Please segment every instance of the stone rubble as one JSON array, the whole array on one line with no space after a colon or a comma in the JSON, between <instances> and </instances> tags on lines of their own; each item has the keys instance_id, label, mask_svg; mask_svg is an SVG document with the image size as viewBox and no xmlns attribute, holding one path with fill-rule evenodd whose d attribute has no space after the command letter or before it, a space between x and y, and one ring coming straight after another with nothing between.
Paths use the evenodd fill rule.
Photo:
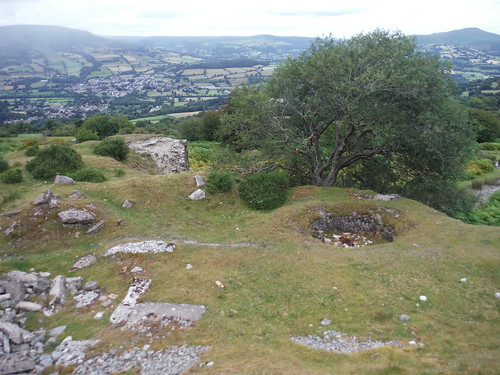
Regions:
<instances>
[{"instance_id":1,"label":"stone rubble","mask_svg":"<svg viewBox=\"0 0 500 375\"><path fill-rule=\"evenodd\" d=\"M399 341L395 340L385 341L373 341L370 339L363 341L354 336L348 336L334 330L324 331L323 337L312 335L310 335L303 337L291 337L291 340L295 342L315 349L347 354L356 352L390 345L398 347L402 347Z\"/></svg>"},{"instance_id":2,"label":"stone rubble","mask_svg":"<svg viewBox=\"0 0 500 375\"><path fill-rule=\"evenodd\" d=\"M106 250L104 255L107 256L114 255L118 253L131 253L135 254L142 253L154 253L173 252L175 249L175 245L171 243L166 243L162 241L151 240L147 241L131 243L127 243L114 246Z\"/></svg>"},{"instance_id":3,"label":"stone rubble","mask_svg":"<svg viewBox=\"0 0 500 375\"><path fill-rule=\"evenodd\" d=\"M143 349L135 348L131 349L118 354L112 354L111 351L104 354L85 361L74 370L73 374L77 375L96 374L109 374L127 371L140 370L141 375L176 375L181 373L195 364L208 349L206 346L172 346L166 349L157 351L151 350L146 345Z\"/></svg>"}]
</instances>

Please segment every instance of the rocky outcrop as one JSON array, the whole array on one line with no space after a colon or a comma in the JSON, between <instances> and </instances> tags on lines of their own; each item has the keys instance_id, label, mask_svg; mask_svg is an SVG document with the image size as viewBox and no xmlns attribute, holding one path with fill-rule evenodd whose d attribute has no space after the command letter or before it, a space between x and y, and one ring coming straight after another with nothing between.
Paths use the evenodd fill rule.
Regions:
<instances>
[{"instance_id":1,"label":"rocky outcrop","mask_svg":"<svg viewBox=\"0 0 500 375\"><path fill-rule=\"evenodd\" d=\"M162 241L148 240L148 241L129 243L122 244L114 246L106 250L104 255L107 256L114 255L118 253L130 253L134 254L145 253L154 253L173 252L175 249L175 245L171 243L166 243Z\"/></svg>"},{"instance_id":2,"label":"rocky outcrop","mask_svg":"<svg viewBox=\"0 0 500 375\"><path fill-rule=\"evenodd\" d=\"M129 148L144 159L148 161L153 161L156 167L156 174L167 174L184 172L189 170L188 154L185 140L178 140L166 137L156 136L146 139L133 141L128 144Z\"/></svg>"}]
</instances>

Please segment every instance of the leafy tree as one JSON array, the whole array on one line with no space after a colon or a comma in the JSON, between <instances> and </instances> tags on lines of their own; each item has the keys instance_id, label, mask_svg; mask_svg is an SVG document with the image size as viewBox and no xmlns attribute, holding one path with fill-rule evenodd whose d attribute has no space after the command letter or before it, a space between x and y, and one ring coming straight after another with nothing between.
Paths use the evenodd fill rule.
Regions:
<instances>
[{"instance_id":1,"label":"leafy tree","mask_svg":"<svg viewBox=\"0 0 500 375\"><path fill-rule=\"evenodd\" d=\"M127 116L120 114L115 116L101 115L95 115L84 121L79 131L84 128L96 133L100 139L113 135L117 134L122 128L134 128L133 124L128 120Z\"/></svg>"},{"instance_id":2,"label":"leafy tree","mask_svg":"<svg viewBox=\"0 0 500 375\"><path fill-rule=\"evenodd\" d=\"M76 132L76 139L78 143L80 143L91 140L95 140L99 139L99 137L95 131L89 129L84 127L80 127Z\"/></svg>"},{"instance_id":3,"label":"leafy tree","mask_svg":"<svg viewBox=\"0 0 500 375\"><path fill-rule=\"evenodd\" d=\"M399 188L417 180L441 177L454 178L459 172L463 163L470 156L474 142L474 133L464 110L453 98L453 83L445 73L446 69L436 58L417 52L415 40L400 34L377 30L371 33L359 35L347 40L335 40L330 37L315 40L311 47L296 59L290 58L278 68L270 81L259 89L243 88L236 92L227 106L218 132L219 140L238 149L260 147L275 164L319 186L331 186L336 183L339 175L365 161L380 159L386 163L387 178L399 179Z\"/></svg>"},{"instance_id":4,"label":"leafy tree","mask_svg":"<svg viewBox=\"0 0 500 375\"><path fill-rule=\"evenodd\" d=\"M500 118L494 112L486 110L480 109L472 109L470 112L470 117L473 123L477 129L477 142L491 142L500 136Z\"/></svg>"}]
</instances>

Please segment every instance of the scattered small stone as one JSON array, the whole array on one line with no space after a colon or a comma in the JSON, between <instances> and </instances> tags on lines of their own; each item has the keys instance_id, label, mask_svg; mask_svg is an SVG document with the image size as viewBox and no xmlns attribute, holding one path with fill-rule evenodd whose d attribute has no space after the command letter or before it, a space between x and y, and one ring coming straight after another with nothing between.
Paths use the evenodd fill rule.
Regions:
<instances>
[{"instance_id":1,"label":"scattered small stone","mask_svg":"<svg viewBox=\"0 0 500 375\"><path fill-rule=\"evenodd\" d=\"M330 319L326 318L325 318L321 320L320 324L324 326L330 325L333 322Z\"/></svg>"},{"instance_id":2,"label":"scattered small stone","mask_svg":"<svg viewBox=\"0 0 500 375\"><path fill-rule=\"evenodd\" d=\"M399 320L402 322L407 322L411 319L410 318L408 315L404 314L401 314L403 315L400 315Z\"/></svg>"},{"instance_id":3,"label":"scattered small stone","mask_svg":"<svg viewBox=\"0 0 500 375\"><path fill-rule=\"evenodd\" d=\"M98 289L99 287L99 286L98 282L94 281L89 281L85 284L84 289L86 291L94 291Z\"/></svg>"},{"instance_id":4,"label":"scattered small stone","mask_svg":"<svg viewBox=\"0 0 500 375\"><path fill-rule=\"evenodd\" d=\"M49 292L49 296L52 296L53 298L50 303L51 306L54 306L56 304L62 305L66 303L67 297L66 298L65 277L62 275L57 275L52 282L51 288Z\"/></svg>"},{"instance_id":5,"label":"scattered small stone","mask_svg":"<svg viewBox=\"0 0 500 375\"><path fill-rule=\"evenodd\" d=\"M419 298L419 300L424 302L427 301L427 297L423 295L422 294Z\"/></svg>"},{"instance_id":6,"label":"scattered small stone","mask_svg":"<svg viewBox=\"0 0 500 375\"><path fill-rule=\"evenodd\" d=\"M15 306L16 308L17 309L35 312L41 311L43 308L43 306L37 303L26 301L21 301Z\"/></svg>"},{"instance_id":7,"label":"scattered small stone","mask_svg":"<svg viewBox=\"0 0 500 375\"><path fill-rule=\"evenodd\" d=\"M67 327L67 326L63 325L65 326L59 326L54 328L49 332L49 336L52 337L56 337L62 333L64 332Z\"/></svg>"},{"instance_id":8,"label":"scattered small stone","mask_svg":"<svg viewBox=\"0 0 500 375\"><path fill-rule=\"evenodd\" d=\"M414 346L418 343L417 342L413 340L412 340L408 342L409 345Z\"/></svg>"},{"instance_id":9,"label":"scattered small stone","mask_svg":"<svg viewBox=\"0 0 500 375\"><path fill-rule=\"evenodd\" d=\"M187 264L186 267L187 270L191 270L193 267L193 265L189 264Z\"/></svg>"},{"instance_id":10,"label":"scattered small stone","mask_svg":"<svg viewBox=\"0 0 500 375\"><path fill-rule=\"evenodd\" d=\"M195 175L195 179L196 185L197 187L201 187L205 185L205 182L202 176L198 175Z\"/></svg>"},{"instance_id":11,"label":"scattered small stone","mask_svg":"<svg viewBox=\"0 0 500 375\"><path fill-rule=\"evenodd\" d=\"M211 361L206 364L207 367L211 367L214 366L215 362Z\"/></svg>"},{"instance_id":12,"label":"scattered small stone","mask_svg":"<svg viewBox=\"0 0 500 375\"><path fill-rule=\"evenodd\" d=\"M76 182L71 177L60 175L56 175L54 182L54 184L73 184Z\"/></svg>"},{"instance_id":13,"label":"scattered small stone","mask_svg":"<svg viewBox=\"0 0 500 375\"><path fill-rule=\"evenodd\" d=\"M495 292L495 298L500 299L500 292Z\"/></svg>"},{"instance_id":14,"label":"scattered small stone","mask_svg":"<svg viewBox=\"0 0 500 375\"><path fill-rule=\"evenodd\" d=\"M143 271L143 268L142 268L138 266L134 266L136 267L132 268L130 272L133 273L138 273Z\"/></svg>"},{"instance_id":15,"label":"scattered small stone","mask_svg":"<svg viewBox=\"0 0 500 375\"><path fill-rule=\"evenodd\" d=\"M69 198L73 199L77 199L85 197L84 196L84 194L78 191L75 191L75 192L69 195Z\"/></svg>"},{"instance_id":16,"label":"scattered small stone","mask_svg":"<svg viewBox=\"0 0 500 375\"><path fill-rule=\"evenodd\" d=\"M46 190L35 198L32 202L35 205L49 204L52 201L57 201L57 196L49 190Z\"/></svg>"},{"instance_id":17,"label":"scattered small stone","mask_svg":"<svg viewBox=\"0 0 500 375\"><path fill-rule=\"evenodd\" d=\"M205 198L206 196L205 192L203 190L199 189L198 189L192 193L188 196L188 200L189 199L197 201Z\"/></svg>"},{"instance_id":18,"label":"scattered small stone","mask_svg":"<svg viewBox=\"0 0 500 375\"><path fill-rule=\"evenodd\" d=\"M99 312L95 314L94 319L95 320L99 320L103 318L104 314L104 312Z\"/></svg>"},{"instance_id":19,"label":"scattered small stone","mask_svg":"<svg viewBox=\"0 0 500 375\"><path fill-rule=\"evenodd\" d=\"M225 287L223 283L217 280L215 282L216 286L220 289L224 289Z\"/></svg>"},{"instance_id":20,"label":"scattered small stone","mask_svg":"<svg viewBox=\"0 0 500 375\"><path fill-rule=\"evenodd\" d=\"M94 263L97 262L97 258L95 254L89 254L81 258L71 267L70 271L71 271L84 268L89 266Z\"/></svg>"},{"instance_id":21,"label":"scattered small stone","mask_svg":"<svg viewBox=\"0 0 500 375\"><path fill-rule=\"evenodd\" d=\"M467 283L468 279L467 281L467 278L462 278L461 277L460 282L465 283Z\"/></svg>"},{"instance_id":22,"label":"scattered small stone","mask_svg":"<svg viewBox=\"0 0 500 375\"><path fill-rule=\"evenodd\" d=\"M134 206L134 203L128 200L125 200L122 205L123 208L130 208Z\"/></svg>"},{"instance_id":23,"label":"scattered small stone","mask_svg":"<svg viewBox=\"0 0 500 375\"><path fill-rule=\"evenodd\" d=\"M377 194L371 199L378 201L392 201L397 200L401 197L397 194Z\"/></svg>"}]
</instances>

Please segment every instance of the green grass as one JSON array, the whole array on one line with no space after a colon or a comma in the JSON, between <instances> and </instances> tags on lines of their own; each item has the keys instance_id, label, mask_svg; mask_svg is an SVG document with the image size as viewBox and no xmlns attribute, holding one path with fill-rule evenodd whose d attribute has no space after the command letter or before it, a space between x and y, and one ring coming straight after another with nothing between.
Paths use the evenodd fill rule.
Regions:
<instances>
[{"instance_id":1,"label":"green grass","mask_svg":"<svg viewBox=\"0 0 500 375\"><path fill-rule=\"evenodd\" d=\"M109 172L109 181L99 184L85 183L69 186L59 186L27 180L17 200L1 206L3 212L21 208L19 232L10 237L0 236L1 260L0 273L16 269L46 271L98 281L106 293L116 293L123 298L134 276L126 270L139 264L154 281L142 300L202 304L208 306L205 316L191 328L152 338L111 328L106 323L113 308L103 309L98 305L77 311L71 304L52 317L33 316L28 322L30 329L68 325L68 333L75 339L101 338L98 352L123 345L127 348L151 343L154 350L173 344L210 345L202 361L215 361L213 368L193 368L192 374L492 374L499 368L500 349L499 322L499 302L494 297L500 281L498 270L500 241L497 228L467 225L414 201L404 199L388 202L364 201L352 196L349 190L306 186L293 189L290 200L281 208L268 212L253 211L242 205L234 189L229 193L210 195L204 200L195 202L185 198L196 189L193 172L164 176L152 176L110 158L96 156L90 153L95 142L85 142L75 146L86 163ZM340 214L371 210L379 212L386 221L396 226L397 236L394 242L352 250L343 249L324 244L310 236L310 224L322 208ZM416 340L426 345L420 349L383 348L347 355L318 351L292 343L289 336L317 334L326 329L333 329L362 338ZM59 208L36 220L30 215L32 198L48 188L60 195L61 207L82 207L90 201L98 207L98 218L106 221L105 227L94 236L76 236L77 228L63 228L55 218ZM114 259L103 257L104 251L113 244L158 238L178 245L172 254L118 256ZM78 258L94 251L100 260L90 267L70 272L70 267ZM77 189L86 196L73 201L67 196ZM136 203L130 210L120 207L125 198ZM102 322L92 318L99 309L106 312ZM412 318L406 325L397 319L403 312ZM327 328L319 323L326 316L334 322ZM125 176L115 177L113 169L125 169ZM417 306L419 295L427 295L428 301ZM214 286L216 279L226 285L223 291ZM20 154L12 154L11 160L25 161ZM0 218L2 229L12 219ZM0 184L0 194L7 192L10 187ZM199 244L185 244L183 240L195 240ZM189 272L185 267L188 262L194 266ZM232 246L238 243L249 243L255 245ZM224 246L206 246L217 242ZM470 281L459 283L464 276Z\"/></svg>"}]
</instances>

